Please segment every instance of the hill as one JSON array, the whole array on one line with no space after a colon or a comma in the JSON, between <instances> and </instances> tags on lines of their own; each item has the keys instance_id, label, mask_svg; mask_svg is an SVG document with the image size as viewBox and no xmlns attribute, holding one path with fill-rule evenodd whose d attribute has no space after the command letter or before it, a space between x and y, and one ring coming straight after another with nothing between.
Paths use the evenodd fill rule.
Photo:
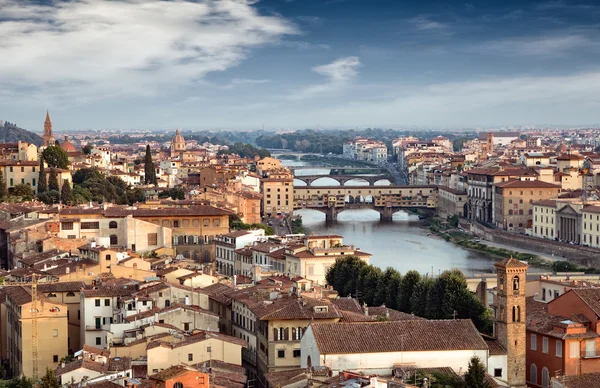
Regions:
<instances>
[{"instance_id":1,"label":"hill","mask_svg":"<svg viewBox=\"0 0 600 388\"><path fill-rule=\"evenodd\" d=\"M4 122L4 124L0 126L0 143L15 143L20 140L21 141L35 144L37 146L41 146L43 142L42 137L34 133L18 127L17 125L9 122Z\"/></svg>"}]
</instances>

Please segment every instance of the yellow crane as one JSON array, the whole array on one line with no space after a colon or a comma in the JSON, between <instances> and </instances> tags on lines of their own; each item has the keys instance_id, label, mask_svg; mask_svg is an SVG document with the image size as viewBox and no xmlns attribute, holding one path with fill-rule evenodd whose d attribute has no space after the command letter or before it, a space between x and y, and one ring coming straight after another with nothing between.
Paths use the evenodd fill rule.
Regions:
<instances>
[{"instance_id":1,"label":"yellow crane","mask_svg":"<svg viewBox=\"0 0 600 388\"><path fill-rule=\"evenodd\" d=\"M38 311L37 307L38 297L37 292L38 278L43 275L33 274L30 282L6 282L3 278L0 283L0 286L5 287L18 287L29 286L31 287L32 305L31 309L32 319L32 363L33 361L32 370L32 377L34 381L37 381L38 375L38 323L37 319ZM56 280L48 280L47 283L56 283Z\"/></svg>"}]
</instances>

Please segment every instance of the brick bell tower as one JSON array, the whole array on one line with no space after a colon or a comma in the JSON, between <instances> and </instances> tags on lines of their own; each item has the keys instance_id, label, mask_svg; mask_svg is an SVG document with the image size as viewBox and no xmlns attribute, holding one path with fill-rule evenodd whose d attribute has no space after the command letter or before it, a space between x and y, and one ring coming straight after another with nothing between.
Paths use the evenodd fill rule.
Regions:
<instances>
[{"instance_id":1,"label":"brick bell tower","mask_svg":"<svg viewBox=\"0 0 600 388\"><path fill-rule=\"evenodd\" d=\"M46 146L54 144L54 137L52 131L52 124L49 115L48 111L47 110L46 118L44 124L43 142L43 146Z\"/></svg>"},{"instance_id":2,"label":"brick bell tower","mask_svg":"<svg viewBox=\"0 0 600 388\"><path fill-rule=\"evenodd\" d=\"M497 276L497 291L495 305L494 334L500 343L507 351L507 384L513 388L526 388L526 294L525 290L526 284L526 274L528 265L511 257L495 264Z\"/></svg>"}]
</instances>

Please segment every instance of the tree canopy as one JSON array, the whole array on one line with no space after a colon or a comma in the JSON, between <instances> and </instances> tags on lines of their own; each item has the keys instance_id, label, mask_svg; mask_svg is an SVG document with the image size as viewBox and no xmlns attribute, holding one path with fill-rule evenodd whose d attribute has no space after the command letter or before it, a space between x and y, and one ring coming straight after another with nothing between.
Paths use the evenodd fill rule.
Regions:
<instances>
[{"instance_id":1,"label":"tree canopy","mask_svg":"<svg viewBox=\"0 0 600 388\"><path fill-rule=\"evenodd\" d=\"M351 256L337 260L335 264L329 268L325 280L342 296L353 296L370 306L384 304L390 308L424 317L428 319L450 319L455 317L461 319L471 319L477 328L483 332L489 332L491 328L491 320L490 313L474 294L468 290L465 276L458 270L445 271L437 278L423 277L416 271L409 271L403 276L393 268L387 268L384 272L356 257Z\"/></svg>"},{"instance_id":2,"label":"tree canopy","mask_svg":"<svg viewBox=\"0 0 600 388\"><path fill-rule=\"evenodd\" d=\"M144 199L144 192L138 188L130 188L124 181L117 177L106 177L95 169L87 168L76 171L73 175L73 180L74 186L72 192L73 203L83 203L91 201L98 202L110 202L118 204L132 204L136 202L142 202Z\"/></svg>"},{"instance_id":3,"label":"tree canopy","mask_svg":"<svg viewBox=\"0 0 600 388\"><path fill-rule=\"evenodd\" d=\"M42 153L43 158L46 163L50 168L54 168L67 169L69 164L68 155L62 148L56 145L48 146Z\"/></svg>"},{"instance_id":4,"label":"tree canopy","mask_svg":"<svg viewBox=\"0 0 600 388\"><path fill-rule=\"evenodd\" d=\"M228 150L223 150L219 151L219 155L230 154L236 154L244 158L254 158L256 155L262 158L270 156L270 152L263 148L258 148L250 144L240 143L242 142L238 142L229 147Z\"/></svg>"}]
</instances>

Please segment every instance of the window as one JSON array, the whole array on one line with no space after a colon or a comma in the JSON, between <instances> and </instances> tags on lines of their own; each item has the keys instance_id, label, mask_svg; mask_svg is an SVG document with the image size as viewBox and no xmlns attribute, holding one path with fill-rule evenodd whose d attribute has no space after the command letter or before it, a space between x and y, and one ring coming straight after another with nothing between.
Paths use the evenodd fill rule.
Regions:
<instances>
[{"instance_id":1,"label":"window","mask_svg":"<svg viewBox=\"0 0 600 388\"><path fill-rule=\"evenodd\" d=\"M105 299L104 302L104 306L110 306L110 299Z\"/></svg>"},{"instance_id":2,"label":"window","mask_svg":"<svg viewBox=\"0 0 600 388\"><path fill-rule=\"evenodd\" d=\"M213 222L213 227L219 227L220 225L220 220L218 219L214 219Z\"/></svg>"},{"instance_id":3,"label":"window","mask_svg":"<svg viewBox=\"0 0 600 388\"><path fill-rule=\"evenodd\" d=\"M530 382L533 384L537 384L537 368L535 364L531 364L530 369Z\"/></svg>"},{"instance_id":4,"label":"window","mask_svg":"<svg viewBox=\"0 0 600 388\"><path fill-rule=\"evenodd\" d=\"M494 377L502 377L502 368L494 368Z\"/></svg>"},{"instance_id":5,"label":"window","mask_svg":"<svg viewBox=\"0 0 600 388\"><path fill-rule=\"evenodd\" d=\"M193 361L193 355L194 354L190 353L188 355L188 361Z\"/></svg>"},{"instance_id":6,"label":"window","mask_svg":"<svg viewBox=\"0 0 600 388\"><path fill-rule=\"evenodd\" d=\"M312 265L308 265L308 275L314 275L314 265L310 264Z\"/></svg>"},{"instance_id":7,"label":"window","mask_svg":"<svg viewBox=\"0 0 600 388\"><path fill-rule=\"evenodd\" d=\"M285 358L285 350L278 350L277 353L278 358Z\"/></svg>"},{"instance_id":8,"label":"window","mask_svg":"<svg viewBox=\"0 0 600 388\"><path fill-rule=\"evenodd\" d=\"M549 341L547 337L543 337L542 350L542 352L547 354L548 353Z\"/></svg>"},{"instance_id":9,"label":"window","mask_svg":"<svg viewBox=\"0 0 600 388\"><path fill-rule=\"evenodd\" d=\"M102 344L101 339L101 337L96 337L95 340L96 345L100 345Z\"/></svg>"},{"instance_id":10,"label":"window","mask_svg":"<svg viewBox=\"0 0 600 388\"><path fill-rule=\"evenodd\" d=\"M579 342L577 341L571 341L569 345L569 358L579 358L580 354L579 355L580 351Z\"/></svg>"},{"instance_id":11,"label":"window","mask_svg":"<svg viewBox=\"0 0 600 388\"><path fill-rule=\"evenodd\" d=\"M173 227L175 228L179 228L179 221L177 220L173 220Z\"/></svg>"},{"instance_id":12,"label":"window","mask_svg":"<svg viewBox=\"0 0 600 388\"><path fill-rule=\"evenodd\" d=\"M542 387L544 388L548 388L549 386L549 372L547 368L545 366L542 370Z\"/></svg>"},{"instance_id":13,"label":"window","mask_svg":"<svg viewBox=\"0 0 600 388\"><path fill-rule=\"evenodd\" d=\"M531 334L531 350L537 350L537 338L536 334Z\"/></svg>"},{"instance_id":14,"label":"window","mask_svg":"<svg viewBox=\"0 0 600 388\"><path fill-rule=\"evenodd\" d=\"M157 233L148 233L147 236L147 245L151 246L158 245L158 242Z\"/></svg>"},{"instance_id":15,"label":"window","mask_svg":"<svg viewBox=\"0 0 600 388\"><path fill-rule=\"evenodd\" d=\"M183 383L179 382L176 382L173 386L173 388L183 388Z\"/></svg>"},{"instance_id":16,"label":"window","mask_svg":"<svg viewBox=\"0 0 600 388\"><path fill-rule=\"evenodd\" d=\"M99 229L99 222L81 222L81 229Z\"/></svg>"},{"instance_id":17,"label":"window","mask_svg":"<svg viewBox=\"0 0 600 388\"><path fill-rule=\"evenodd\" d=\"M101 303L100 299L95 299L95 305L96 307L100 307L101 305Z\"/></svg>"},{"instance_id":18,"label":"window","mask_svg":"<svg viewBox=\"0 0 600 388\"><path fill-rule=\"evenodd\" d=\"M585 352L587 357L596 357L596 340L594 339L588 339L585 344L586 348Z\"/></svg>"},{"instance_id":19,"label":"window","mask_svg":"<svg viewBox=\"0 0 600 388\"><path fill-rule=\"evenodd\" d=\"M188 322L184 322L186 323L183 323L184 329L185 331L189 331L190 327L190 324Z\"/></svg>"},{"instance_id":20,"label":"window","mask_svg":"<svg viewBox=\"0 0 600 388\"><path fill-rule=\"evenodd\" d=\"M53 355L53 361L54 363L58 363L59 360L58 355Z\"/></svg>"},{"instance_id":21,"label":"window","mask_svg":"<svg viewBox=\"0 0 600 388\"><path fill-rule=\"evenodd\" d=\"M62 230L73 230L73 222L64 222L60 224L62 225L61 226Z\"/></svg>"},{"instance_id":22,"label":"window","mask_svg":"<svg viewBox=\"0 0 600 388\"><path fill-rule=\"evenodd\" d=\"M299 349L294 349L293 352L293 357L296 358L300 357L301 355L301 350Z\"/></svg>"},{"instance_id":23,"label":"window","mask_svg":"<svg viewBox=\"0 0 600 388\"><path fill-rule=\"evenodd\" d=\"M113 234L114 235L110 235L110 245L118 245L118 236Z\"/></svg>"},{"instance_id":24,"label":"window","mask_svg":"<svg viewBox=\"0 0 600 388\"><path fill-rule=\"evenodd\" d=\"M58 337L58 329L53 329L53 337Z\"/></svg>"},{"instance_id":25,"label":"window","mask_svg":"<svg viewBox=\"0 0 600 388\"><path fill-rule=\"evenodd\" d=\"M210 219L206 218L204 219L203 220L203 226L205 227L209 227L210 225Z\"/></svg>"},{"instance_id":26,"label":"window","mask_svg":"<svg viewBox=\"0 0 600 388\"><path fill-rule=\"evenodd\" d=\"M555 343L556 345L556 351L555 353L556 357L561 357L562 359L562 342L557 340Z\"/></svg>"},{"instance_id":27,"label":"window","mask_svg":"<svg viewBox=\"0 0 600 388\"><path fill-rule=\"evenodd\" d=\"M110 221L109 224L109 228L112 229L116 229L118 226L116 221Z\"/></svg>"},{"instance_id":28,"label":"window","mask_svg":"<svg viewBox=\"0 0 600 388\"><path fill-rule=\"evenodd\" d=\"M108 253L105 257L106 260L109 261L111 260L111 255L109 254Z\"/></svg>"},{"instance_id":29,"label":"window","mask_svg":"<svg viewBox=\"0 0 600 388\"><path fill-rule=\"evenodd\" d=\"M513 279L513 289L514 291L518 291L519 289L519 276L514 276Z\"/></svg>"},{"instance_id":30,"label":"window","mask_svg":"<svg viewBox=\"0 0 600 388\"><path fill-rule=\"evenodd\" d=\"M36 185L36 179L34 178L32 178L32 186L35 187Z\"/></svg>"}]
</instances>

